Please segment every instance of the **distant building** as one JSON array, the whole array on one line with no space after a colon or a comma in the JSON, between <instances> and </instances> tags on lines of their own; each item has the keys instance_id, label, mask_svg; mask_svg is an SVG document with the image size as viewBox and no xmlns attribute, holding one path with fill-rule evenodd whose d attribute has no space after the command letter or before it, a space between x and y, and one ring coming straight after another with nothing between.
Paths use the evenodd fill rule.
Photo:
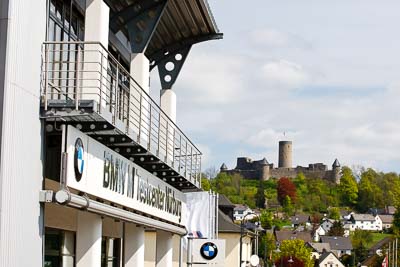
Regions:
<instances>
[{"instance_id":1,"label":"distant building","mask_svg":"<svg viewBox=\"0 0 400 267\"><path fill-rule=\"evenodd\" d=\"M382 229L382 222L379 218L378 216L374 216L370 214L352 214L351 217L350 221L352 222L353 226L353 230L358 229L370 231L381 231Z\"/></svg>"},{"instance_id":2,"label":"distant building","mask_svg":"<svg viewBox=\"0 0 400 267\"><path fill-rule=\"evenodd\" d=\"M250 220L254 218L256 216L253 211L252 209L245 205L238 204L237 206L236 204L233 210L233 218L235 221L239 221L243 220L244 216L248 216L246 218L246 220Z\"/></svg>"},{"instance_id":3,"label":"distant building","mask_svg":"<svg viewBox=\"0 0 400 267\"><path fill-rule=\"evenodd\" d=\"M292 216L291 219L291 223L293 228L297 227L301 225L306 226L310 226L311 224L311 219L309 215L303 214L297 214L299 215Z\"/></svg>"},{"instance_id":4,"label":"distant building","mask_svg":"<svg viewBox=\"0 0 400 267\"><path fill-rule=\"evenodd\" d=\"M321 243L329 243L331 250L336 256L340 258L343 255L348 254L346 255L351 255L351 252L353 248L349 237L331 236L321 236Z\"/></svg>"},{"instance_id":5,"label":"distant building","mask_svg":"<svg viewBox=\"0 0 400 267\"><path fill-rule=\"evenodd\" d=\"M382 230L387 230L392 227L393 223L394 216L392 215L379 215L377 216L381 222L382 226Z\"/></svg>"},{"instance_id":6,"label":"distant building","mask_svg":"<svg viewBox=\"0 0 400 267\"><path fill-rule=\"evenodd\" d=\"M269 163L266 158L255 161L247 157L241 157L237 158L237 166L233 169L229 170L225 163L223 163L220 169L221 172L231 174L238 174L247 179L252 179L267 180L273 177L277 178L284 177L294 178L301 172L307 177L325 179L338 184L340 181L340 173L341 167L339 162L337 159L333 162L331 171L330 169L329 171L327 165L320 163L312 163L307 166L309 167L298 166L294 168L292 166L292 141L279 141L279 161L278 166L276 169L273 163Z\"/></svg>"},{"instance_id":7,"label":"distant building","mask_svg":"<svg viewBox=\"0 0 400 267\"><path fill-rule=\"evenodd\" d=\"M240 242L241 230L240 225L235 224L232 219L233 210L235 205L230 202L229 199L222 195L220 195L219 202L218 227L219 239L224 239L226 243L225 258L225 266L236 266L240 265L239 263L240 247ZM244 229L243 233L242 244L242 261L249 262L253 250L253 246L255 234L247 229Z\"/></svg>"},{"instance_id":8,"label":"distant building","mask_svg":"<svg viewBox=\"0 0 400 267\"><path fill-rule=\"evenodd\" d=\"M334 253L330 252L325 252L324 255L323 253L319 259L319 267L335 266L336 267L345 267L336 256Z\"/></svg>"},{"instance_id":9,"label":"distant building","mask_svg":"<svg viewBox=\"0 0 400 267\"><path fill-rule=\"evenodd\" d=\"M285 240L294 240L298 239L299 240L303 240L306 244L307 242L311 243L312 241L312 237L311 232L306 231L302 232L295 231L291 230L282 230L274 232L276 241L280 243Z\"/></svg>"}]
</instances>

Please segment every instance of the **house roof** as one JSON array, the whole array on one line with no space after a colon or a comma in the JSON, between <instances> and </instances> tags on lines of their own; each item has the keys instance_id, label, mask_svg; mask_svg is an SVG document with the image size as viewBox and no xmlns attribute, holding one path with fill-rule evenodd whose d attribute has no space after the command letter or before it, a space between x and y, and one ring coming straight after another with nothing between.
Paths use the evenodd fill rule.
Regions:
<instances>
[{"instance_id":1,"label":"house roof","mask_svg":"<svg viewBox=\"0 0 400 267\"><path fill-rule=\"evenodd\" d=\"M275 231L275 235L276 239L278 242L282 242L284 240L292 240L297 239L302 240L305 242L312 242L312 237L311 232L300 232L289 230L283 230L279 231Z\"/></svg>"},{"instance_id":2,"label":"house roof","mask_svg":"<svg viewBox=\"0 0 400 267\"><path fill-rule=\"evenodd\" d=\"M321 242L324 243L329 243L331 250L352 250L353 248L349 237L333 236L321 236Z\"/></svg>"},{"instance_id":3,"label":"house roof","mask_svg":"<svg viewBox=\"0 0 400 267\"><path fill-rule=\"evenodd\" d=\"M331 255L333 255L338 262L342 264L339 266L344 266L337 257L334 253L330 252L326 252L324 253L323 253L319 259L319 263L321 263Z\"/></svg>"},{"instance_id":4,"label":"house roof","mask_svg":"<svg viewBox=\"0 0 400 267\"><path fill-rule=\"evenodd\" d=\"M394 214L396 212L396 208L393 206L387 206L387 213L390 214Z\"/></svg>"},{"instance_id":5,"label":"house roof","mask_svg":"<svg viewBox=\"0 0 400 267\"><path fill-rule=\"evenodd\" d=\"M234 224L230 217L225 214L220 210L218 210L218 232L221 233L236 233L240 234L241 232L241 230L240 225ZM246 229L244 229L244 233L251 234L249 235L254 235L254 233Z\"/></svg>"},{"instance_id":6,"label":"house roof","mask_svg":"<svg viewBox=\"0 0 400 267\"><path fill-rule=\"evenodd\" d=\"M357 221L375 221L375 217L373 215L369 214L355 214L351 215L354 220Z\"/></svg>"},{"instance_id":7,"label":"house roof","mask_svg":"<svg viewBox=\"0 0 400 267\"><path fill-rule=\"evenodd\" d=\"M224 195L220 194L218 200L218 206L228 207L232 207L232 208L236 206Z\"/></svg>"},{"instance_id":8,"label":"house roof","mask_svg":"<svg viewBox=\"0 0 400 267\"><path fill-rule=\"evenodd\" d=\"M305 214L298 214L300 215L296 215L292 217L291 216L291 220L292 224L301 224L309 222L310 218L310 216Z\"/></svg>"},{"instance_id":9,"label":"house roof","mask_svg":"<svg viewBox=\"0 0 400 267\"><path fill-rule=\"evenodd\" d=\"M382 223L386 224L390 224L393 223L394 216L392 215L378 215L382 222Z\"/></svg>"},{"instance_id":10,"label":"house roof","mask_svg":"<svg viewBox=\"0 0 400 267\"><path fill-rule=\"evenodd\" d=\"M234 210L237 211L244 211L248 209L249 208L245 205L239 204L237 206L236 204Z\"/></svg>"},{"instance_id":11,"label":"house roof","mask_svg":"<svg viewBox=\"0 0 400 267\"><path fill-rule=\"evenodd\" d=\"M232 222L232 221L229 216L228 216L225 214L220 210L218 210L218 232L227 233L240 233L241 231L240 226Z\"/></svg>"},{"instance_id":12,"label":"house roof","mask_svg":"<svg viewBox=\"0 0 400 267\"><path fill-rule=\"evenodd\" d=\"M325 251L328 252L331 250L330 245L329 243L325 243L309 242L311 243L307 243L315 252L322 253Z\"/></svg>"}]
</instances>

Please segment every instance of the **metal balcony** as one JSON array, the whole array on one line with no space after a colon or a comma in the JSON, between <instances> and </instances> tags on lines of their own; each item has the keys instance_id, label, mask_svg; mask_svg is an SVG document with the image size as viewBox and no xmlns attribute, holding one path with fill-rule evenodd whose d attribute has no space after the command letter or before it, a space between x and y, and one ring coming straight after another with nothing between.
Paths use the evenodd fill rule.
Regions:
<instances>
[{"instance_id":1,"label":"metal balcony","mask_svg":"<svg viewBox=\"0 0 400 267\"><path fill-rule=\"evenodd\" d=\"M173 186L181 190L196 190L200 189L201 153L197 148L130 75L129 73L107 49L97 42L47 42L43 44L42 58L42 116L48 124L59 123L72 125L144 168Z\"/></svg>"}]
</instances>

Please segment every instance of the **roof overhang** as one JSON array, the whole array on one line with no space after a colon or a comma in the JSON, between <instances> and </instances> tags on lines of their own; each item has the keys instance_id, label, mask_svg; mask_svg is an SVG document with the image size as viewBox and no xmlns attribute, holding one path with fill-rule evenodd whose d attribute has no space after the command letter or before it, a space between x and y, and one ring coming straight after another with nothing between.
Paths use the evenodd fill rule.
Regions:
<instances>
[{"instance_id":1,"label":"roof overhang","mask_svg":"<svg viewBox=\"0 0 400 267\"><path fill-rule=\"evenodd\" d=\"M143 48L146 55L154 67L169 54L176 52L200 42L218 39L222 39L224 34L220 33L210 9L207 0L104 0L110 7L110 24L111 30L115 33L121 31L130 39L134 36L132 33L133 28L140 31L144 36L136 40L129 40L132 48L136 50ZM133 46L135 41L142 43L138 48Z\"/></svg>"}]
</instances>

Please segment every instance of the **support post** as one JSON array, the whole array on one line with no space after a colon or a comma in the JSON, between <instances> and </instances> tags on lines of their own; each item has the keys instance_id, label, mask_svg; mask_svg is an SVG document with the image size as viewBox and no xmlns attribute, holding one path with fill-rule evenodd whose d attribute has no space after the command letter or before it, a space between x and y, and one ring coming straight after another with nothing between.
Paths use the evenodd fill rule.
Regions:
<instances>
[{"instance_id":1,"label":"support post","mask_svg":"<svg viewBox=\"0 0 400 267\"><path fill-rule=\"evenodd\" d=\"M102 227L102 220L100 216L95 214L90 213L85 211L79 211L78 214L77 230L76 237L77 237L76 244L76 267L96 267L101 266L101 249Z\"/></svg>"},{"instance_id":2,"label":"support post","mask_svg":"<svg viewBox=\"0 0 400 267\"><path fill-rule=\"evenodd\" d=\"M138 227L134 224L130 223L125 223L124 244L124 254L125 256L124 261L125 267L144 267L145 249L145 231L143 227Z\"/></svg>"},{"instance_id":3,"label":"support post","mask_svg":"<svg viewBox=\"0 0 400 267\"><path fill-rule=\"evenodd\" d=\"M173 257L173 245L172 234L167 232L161 231L157 231L156 250L156 267L172 267Z\"/></svg>"}]
</instances>

